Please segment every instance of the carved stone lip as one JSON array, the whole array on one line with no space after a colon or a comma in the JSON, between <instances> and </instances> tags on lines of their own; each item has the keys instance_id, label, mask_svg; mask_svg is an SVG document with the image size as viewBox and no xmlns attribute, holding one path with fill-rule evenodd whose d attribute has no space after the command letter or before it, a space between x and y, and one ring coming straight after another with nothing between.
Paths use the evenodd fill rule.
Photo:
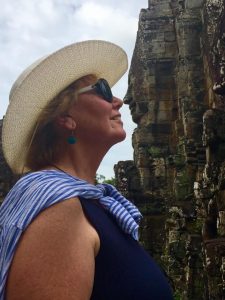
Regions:
<instances>
[{"instance_id":1,"label":"carved stone lip","mask_svg":"<svg viewBox=\"0 0 225 300\"><path fill-rule=\"evenodd\" d=\"M132 113L136 108L136 102L135 101L131 101L129 104L129 107Z\"/></svg>"}]
</instances>

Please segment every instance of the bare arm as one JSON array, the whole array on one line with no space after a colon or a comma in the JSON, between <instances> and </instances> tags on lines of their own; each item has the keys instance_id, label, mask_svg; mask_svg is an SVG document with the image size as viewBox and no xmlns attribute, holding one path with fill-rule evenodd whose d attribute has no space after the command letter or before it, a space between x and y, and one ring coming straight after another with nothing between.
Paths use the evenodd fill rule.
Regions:
<instances>
[{"instance_id":1,"label":"bare arm","mask_svg":"<svg viewBox=\"0 0 225 300\"><path fill-rule=\"evenodd\" d=\"M99 242L97 234L93 227L89 224L83 213L79 199L70 199L52 206L40 214L30 225L23 235L21 239L13 260L8 279L7 288L7 300L31 300L49 300L68 300L85 300L90 299L93 285L94 274L95 256L98 250Z\"/></svg>"}]
</instances>

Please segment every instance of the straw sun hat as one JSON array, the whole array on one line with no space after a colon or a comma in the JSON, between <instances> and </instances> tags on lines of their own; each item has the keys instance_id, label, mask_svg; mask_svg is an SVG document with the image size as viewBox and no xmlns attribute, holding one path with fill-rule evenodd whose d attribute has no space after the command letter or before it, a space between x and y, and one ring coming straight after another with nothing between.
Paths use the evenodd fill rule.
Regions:
<instances>
[{"instance_id":1,"label":"straw sun hat","mask_svg":"<svg viewBox=\"0 0 225 300\"><path fill-rule=\"evenodd\" d=\"M30 66L21 74L12 87L9 98L10 102L5 116L3 120L2 141L3 153L8 164L15 173L22 173L24 168L26 153L31 141L32 134L35 128L37 118L44 107L61 91L77 79L89 74L93 74L100 78L105 78L112 87L123 75L127 69L127 54L118 46L109 42L98 40L90 40L69 45L37 61Z\"/></svg>"}]
</instances>

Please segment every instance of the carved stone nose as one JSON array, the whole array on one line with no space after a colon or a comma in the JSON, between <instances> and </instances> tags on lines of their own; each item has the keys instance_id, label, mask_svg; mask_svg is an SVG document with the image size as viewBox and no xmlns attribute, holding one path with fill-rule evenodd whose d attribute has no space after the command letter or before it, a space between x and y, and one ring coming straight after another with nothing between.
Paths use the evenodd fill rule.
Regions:
<instances>
[{"instance_id":1,"label":"carved stone nose","mask_svg":"<svg viewBox=\"0 0 225 300\"><path fill-rule=\"evenodd\" d=\"M123 100L124 104L130 104L132 102L132 98L127 96L128 95L126 95Z\"/></svg>"}]
</instances>

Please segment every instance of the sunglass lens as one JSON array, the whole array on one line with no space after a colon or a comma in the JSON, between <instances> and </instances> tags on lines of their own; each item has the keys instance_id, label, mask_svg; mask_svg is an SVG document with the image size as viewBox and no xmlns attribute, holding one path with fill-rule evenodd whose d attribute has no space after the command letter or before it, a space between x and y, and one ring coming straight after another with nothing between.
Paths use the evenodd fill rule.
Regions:
<instances>
[{"instance_id":1,"label":"sunglass lens","mask_svg":"<svg viewBox=\"0 0 225 300\"><path fill-rule=\"evenodd\" d=\"M99 79L96 85L96 89L99 94L101 94L104 99L109 102L112 102L113 97L110 86L109 86L108 82L104 79Z\"/></svg>"}]
</instances>

